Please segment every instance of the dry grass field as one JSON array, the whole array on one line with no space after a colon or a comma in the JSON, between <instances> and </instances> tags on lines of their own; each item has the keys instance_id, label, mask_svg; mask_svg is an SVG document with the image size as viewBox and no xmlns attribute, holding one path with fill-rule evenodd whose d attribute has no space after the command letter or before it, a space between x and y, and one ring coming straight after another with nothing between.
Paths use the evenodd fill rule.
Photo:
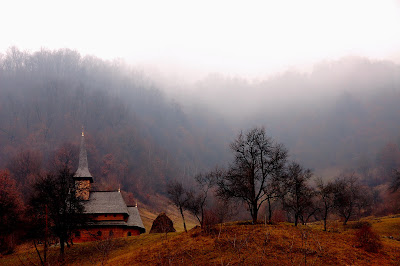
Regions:
<instances>
[{"instance_id":1,"label":"dry grass field","mask_svg":"<svg viewBox=\"0 0 400 266\"><path fill-rule=\"evenodd\" d=\"M357 230L357 222L350 222L348 226L344 227L338 222L330 222L328 232L322 231L322 225L318 223L296 227L288 223L281 223L274 225L267 225L263 224L253 225L243 222L228 223L217 225L208 232L203 232L197 227L192 229L187 233L182 232L166 234L144 234L140 236L99 242L76 244L66 249L65 260L65 265L267 265L400 265L400 215L377 218L372 217L362 220L372 224L372 230L377 233L382 244L382 248L377 252L369 252L359 246L359 242L354 235ZM20 247L16 253L0 258L0 265L41 265L33 248L25 245ZM53 265L60 264L57 247L50 248L49 262Z\"/></svg>"}]
</instances>

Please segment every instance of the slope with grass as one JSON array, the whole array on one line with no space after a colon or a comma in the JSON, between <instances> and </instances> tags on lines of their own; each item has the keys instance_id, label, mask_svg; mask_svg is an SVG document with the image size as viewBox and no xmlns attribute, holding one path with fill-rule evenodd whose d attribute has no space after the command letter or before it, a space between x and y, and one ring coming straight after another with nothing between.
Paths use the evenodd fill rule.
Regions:
<instances>
[{"instance_id":1,"label":"slope with grass","mask_svg":"<svg viewBox=\"0 0 400 266\"><path fill-rule=\"evenodd\" d=\"M180 213L178 209L170 202L168 198L162 195L156 194L151 197L151 201L155 204L150 205L152 206L142 203L138 206L141 218L146 229L146 233L150 231L153 222L158 215L158 214L162 212L166 213L169 218L173 221L174 227L177 231L183 231L184 229L182 218ZM186 225L188 229L195 227L198 223L197 219L187 211L184 211Z\"/></svg>"},{"instance_id":2,"label":"slope with grass","mask_svg":"<svg viewBox=\"0 0 400 266\"><path fill-rule=\"evenodd\" d=\"M369 218L364 220L372 224L372 230L378 234L383 246L378 252L368 252L358 246L358 242L355 236L357 222L351 222L347 227L343 227L339 222L330 222L328 232L322 231L322 225L317 223L306 226L295 227L291 224L283 223L272 225L242 223L238 222L218 225L207 232L201 231L199 227L194 228L187 233L153 234L147 234L126 239L116 239L108 241L87 243L76 245L66 250L65 261L69 264L91 265L96 264L119 265L140 265L189 264L193 265L216 264L225 265L229 264L260 265L270 264L275 265L298 265L302 264L319 265L398 265L400 261L400 216L378 218ZM27 251L20 251L14 254L6 256L0 259L0 264L9 265L39 263L34 248ZM59 259L57 253L58 249L52 247L48 260L54 263Z\"/></svg>"}]
</instances>

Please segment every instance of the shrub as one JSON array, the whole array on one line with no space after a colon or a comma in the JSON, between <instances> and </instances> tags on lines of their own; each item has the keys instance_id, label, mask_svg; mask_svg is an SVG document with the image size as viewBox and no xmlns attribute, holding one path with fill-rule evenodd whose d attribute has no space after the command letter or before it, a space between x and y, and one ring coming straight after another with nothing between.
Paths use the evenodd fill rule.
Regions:
<instances>
[{"instance_id":1,"label":"shrub","mask_svg":"<svg viewBox=\"0 0 400 266\"><path fill-rule=\"evenodd\" d=\"M215 231L215 225L218 224L218 220L219 222L218 216L214 211L210 210L205 210L204 212L203 225L203 229L206 234L209 234Z\"/></svg>"},{"instance_id":2,"label":"shrub","mask_svg":"<svg viewBox=\"0 0 400 266\"><path fill-rule=\"evenodd\" d=\"M16 245L16 238L14 233L12 233L5 236L0 236L0 254L10 254L14 252Z\"/></svg>"},{"instance_id":3,"label":"shrub","mask_svg":"<svg viewBox=\"0 0 400 266\"><path fill-rule=\"evenodd\" d=\"M369 227L373 226L367 221L358 221L354 223L348 225L349 228L354 229L360 229L364 227Z\"/></svg>"},{"instance_id":4,"label":"shrub","mask_svg":"<svg viewBox=\"0 0 400 266\"><path fill-rule=\"evenodd\" d=\"M378 252L382 247L382 243L378 234L375 233L372 229L370 225L363 225L362 227L355 232L355 238L357 245L357 247L363 248L365 251L370 252Z\"/></svg>"}]
</instances>

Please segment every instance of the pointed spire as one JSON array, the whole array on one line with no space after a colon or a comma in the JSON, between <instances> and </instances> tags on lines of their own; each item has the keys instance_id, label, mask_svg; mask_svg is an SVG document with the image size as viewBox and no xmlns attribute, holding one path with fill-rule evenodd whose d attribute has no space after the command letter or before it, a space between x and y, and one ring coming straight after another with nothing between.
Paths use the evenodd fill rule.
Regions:
<instances>
[{"instance_id":1,"label":"pointed spire","mask_svg":"<svg viewBox=\"0 0 400 266\"><path fill-rule=\"evenodd\" d=\"M74 176L75 178L84 179L89 179L92 183L93 181L93 180L92 176L89 171L88 165L87 154L85 144L83 126L82 129L82 134L80 147L79 160L79 165L77 170Z\"/></svg>"}]
</instances>

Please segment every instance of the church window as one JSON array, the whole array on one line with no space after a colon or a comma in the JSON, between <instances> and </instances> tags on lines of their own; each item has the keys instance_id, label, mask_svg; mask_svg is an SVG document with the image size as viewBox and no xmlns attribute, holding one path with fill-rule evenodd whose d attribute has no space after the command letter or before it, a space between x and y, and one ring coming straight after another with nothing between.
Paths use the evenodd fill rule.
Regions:
<instances>
[{"instance_id":1,"label":"church window","mask_svg":"<svg viewBox=\"0 0 400 266\"><path fill-rule=\"evenodd\" d=\"M129 232L128 231L127 236L131 236L131 232Z\"/></svg>"}]
</instances>

